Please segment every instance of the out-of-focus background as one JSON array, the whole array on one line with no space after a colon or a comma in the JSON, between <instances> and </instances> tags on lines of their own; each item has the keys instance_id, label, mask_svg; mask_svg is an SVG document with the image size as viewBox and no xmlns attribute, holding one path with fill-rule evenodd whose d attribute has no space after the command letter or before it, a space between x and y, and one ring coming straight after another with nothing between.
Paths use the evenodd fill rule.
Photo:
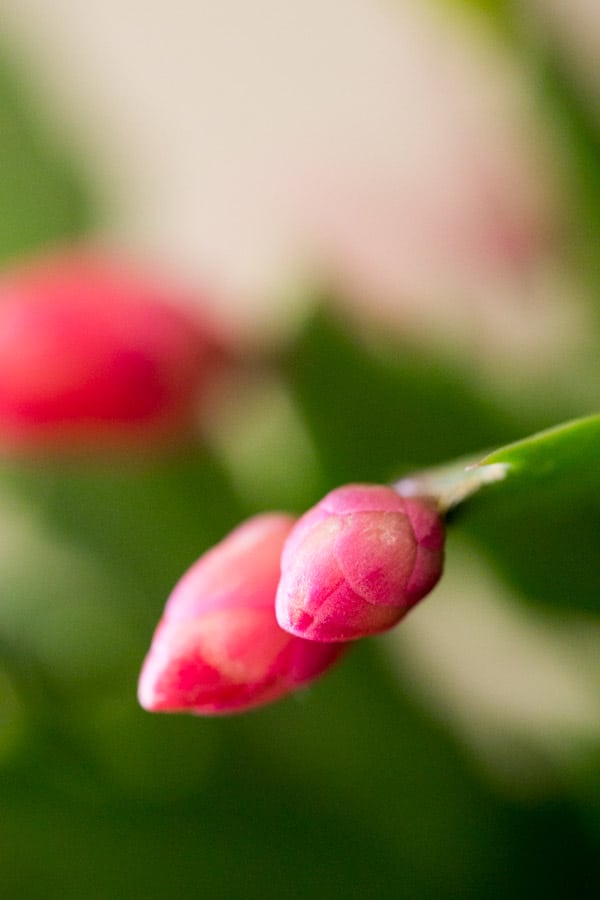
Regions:
<instances>
[{"instance_id":1,"label":"out-of-focus background","mask_svg":"<svg viewBox=\"0 0 600 900\"><path fill-rule=\"evenodd\" d=\"M6 269L54 248L91 245L183 286L187 299L218 320L239 363L203 411L194 453L60 460L2 452L0 485L0 890L5 900L105 898L393 898L596 897L600 888L600 624L596 586L598 515L593 513L589 552L555 578L560 521L539 536L527 515L519 535L531 567L497 557L459 526L450 533L446 575L432 596L387 637L361 643L335 671L300 695L240 718L202 719L148 715L136 707L136 676L168 592L187 566L245 516L270 507L301 512L334 485L360 480L384 481L415 469L484 450L600 406L600 340L600 6L593 0L309 0L303 3L106 0L4 0L0 22L0 261ZM577 510L568 514L570 531L578 530Z\"/></svg>"}]
</instances>

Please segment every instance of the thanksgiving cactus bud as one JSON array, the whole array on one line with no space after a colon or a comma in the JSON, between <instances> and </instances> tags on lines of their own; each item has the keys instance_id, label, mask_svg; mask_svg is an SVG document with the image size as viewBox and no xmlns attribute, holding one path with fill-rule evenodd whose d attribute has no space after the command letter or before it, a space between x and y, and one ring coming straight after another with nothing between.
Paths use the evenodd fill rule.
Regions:
<instances>
[{"instance_id":1,"label":"thanksgiving cactus bud","mask_svg":"<svg viewBox=\"0 0 600 900\"><path fill-rule=\"evenodd\" d=\"M326 670L342 652L343 646L319 644L290 635L278 626L273 608L280 571L281 550L294 522L291 517L276 513L259 515L247 521L197 561L178 583L168 601L141 673L138 695L141 705L149 711L186 712L208 715L241 711L270 702L310 682Z\"/></svg>"},{"instance_id":2,"label":"thanksgiving cactus bud","mask_svg":"<svg viewBox=\"0 0 600 900\"><path fill-rule=\"evenodd\" d=\"M300 518L287 539L282 556L282 574L276 598L276 617L282 628L294 635L321 642L352 640L384 631L397 623L413 605L430 591L439 579L442 570L444 530L442 520L431 500L401 497L391 487L357 484L336 489Z\"/></svg>"},{"instance_id":3,"label":"thanksgiving cactus bud","mask_svg":"<svg viewBox=\"0 0 600 900\"><path fill-rule=\"evenodd\" d=\"M9 448L79 448L101 444L118 445L162 438L191 430L198 400L220 359L219 343L212 328L172 302L179 298L171 291L119 265L90 255L71 253L31 263L0 277L0 443Z\"/></svg>"}]
</instances>

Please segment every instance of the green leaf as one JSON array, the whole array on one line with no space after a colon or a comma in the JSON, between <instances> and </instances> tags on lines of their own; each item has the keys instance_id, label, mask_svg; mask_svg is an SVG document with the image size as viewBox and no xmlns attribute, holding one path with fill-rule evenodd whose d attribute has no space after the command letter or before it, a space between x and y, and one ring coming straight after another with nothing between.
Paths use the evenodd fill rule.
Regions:
<instances>
[{"instance_id":1,"label":"green leaf","mask_svg":"<svg viewBox=\"0 0 600 900\"><path fill-rule=\"evenodd\" d=\"M600 504L600 414L572 421L549 429L494 451L482 460L481 466L499 464L506 467L503 488L507 490L518 490L525 479L529 490L534 485L537 490L580 492L595 491L596 499Z\"/></svg>"},{"instance_id":2,"label":"green leaf","mask_svg":"<svg viewBox=\"0 0 600 900\"><path fill-rule=\"evenodd\" d=\"M427 493L437 498L440 506L446 510L453 508L471 498L486 486L495 485L492 495L496 504L499 497L502 503L517 494L517 503L524 490L530 497L534 491L539 501L541 495L550 496L553 500L565 492L571 499L580 495L584 501L587 493L596 491L600 501L600 415L591 415L550 428L485 454L465 458L446 465L414 474L399 482L402 493L409 494Z\"/></svg>"},{"instance_id":3,"label":"green leaf","mask_svg":"<svg viewBox=\"0 0 600 900\"><path fill-rule=\"evenodd\" d=\"M446 468L418 474L402 482L400 488L404 493L429 493L438 497L442 507L450 510L449 521L469 534L486 554L499 566L525 597L548 606L598 613L600 601L600 415L594 415L552 428L487 454L474 465L466 466L464 460Z\"/></svg>"}]
</instances>

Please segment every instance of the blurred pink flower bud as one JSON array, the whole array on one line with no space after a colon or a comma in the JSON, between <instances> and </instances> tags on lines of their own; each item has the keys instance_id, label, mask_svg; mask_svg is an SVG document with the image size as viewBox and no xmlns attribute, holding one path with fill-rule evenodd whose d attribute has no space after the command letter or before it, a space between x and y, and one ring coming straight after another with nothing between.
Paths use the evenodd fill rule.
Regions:
<instances>
[{"instance_id":1,"label":"blurred pink flower bud","mask_svg":"<svg viewBox=\"0 0 600 900\"><path fill-rule=\"evenodd\" d=\"M274 513L256 516L239 527L220 543L200 558L182 578L170 596L141 673L138 694L141 705L151 711L184 711L207 715L242 711L274 700L315 679L335 661L343 650L343 646L316 643L292 636L278 627L274 609L275 595L280 574L281 549L295 521L289 516Z\"/></svg>"},{"instance_id":2,"label":"blurred pink flower bud","mask_svg":"<svg viewBox=\"0 0 600 900\"><path fill-rule=\"evenodd\" d=\"M329 493L297 522L286 542L282 556L282 574L277 594L276 611L279 624L292 634L317 641L348 641L386 630L396 624L412 606L434 587L442 572L444 530L442 521L433 503L426 499L401 497L390 487L358 484L339 488Z\"/></svg>"},{"instance_id":3,"label":"blurred pink flower bud","mask_svg":"<svg viewBox=\"0 0 600 900\"><path fill-rule=\"evenodd\" d=\"M0 442L9 447L90 446L96 443L111 445L164 437L191 429L197 402L220 358L219 342L213 329L170 301L181 299L143 276L100 258L74 254L53 256L0 276Z\"/></svg>"}]
</instances>

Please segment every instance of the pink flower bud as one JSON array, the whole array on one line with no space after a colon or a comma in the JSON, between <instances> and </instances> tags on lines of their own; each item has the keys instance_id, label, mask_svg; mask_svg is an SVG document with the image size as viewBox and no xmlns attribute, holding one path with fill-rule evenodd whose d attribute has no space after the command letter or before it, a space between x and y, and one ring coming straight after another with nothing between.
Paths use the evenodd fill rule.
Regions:
<instances>
[{"instance_id":1,"label":"pink flower bud","mask_svg":"<svg viewBox=\"0 0 600 900\"><path fill-rule=\"evenodd\" d=\"M95 443L118 445L190 430L198 400L221 355L215 333L170 301L179 299L147 279L97 257L59 255L6 274L0 279L0 442L9 447L90 446Z\"/></svg>"},{"instance_id":2,"label":"pink flower bud","mask_svg":"<svg viewBox=\"0 0 600 900\"><path fill-rule=\"evenodd\" d=\"M358 484L338 488L327 495L297 522L286 542L282 556L282 575L277 594L276 611L279 624L292 634L317 641L348 641L383 631L395 625L417 601L430 591L439 579L443 563L443 523L433 503L426 499L401 497L390 487Z\"/></svg>"},{"instance_id":3,"label":"pink flower bud","mask_svg":"<svg viewBox=\"0 0 600 900\"><path fill-rule=\"evenodd\" d=\"M198 560L182 578L170 596L141 673L138 695L141 706L152 711L184 711L207 715L241 711L270 702L315 679L338 658L344 646L314 643L290 635L278 626L273 608L280 571L281 550L295 520L282 514L264 514L250 519Z\"/></svg>"}]
</instances>

